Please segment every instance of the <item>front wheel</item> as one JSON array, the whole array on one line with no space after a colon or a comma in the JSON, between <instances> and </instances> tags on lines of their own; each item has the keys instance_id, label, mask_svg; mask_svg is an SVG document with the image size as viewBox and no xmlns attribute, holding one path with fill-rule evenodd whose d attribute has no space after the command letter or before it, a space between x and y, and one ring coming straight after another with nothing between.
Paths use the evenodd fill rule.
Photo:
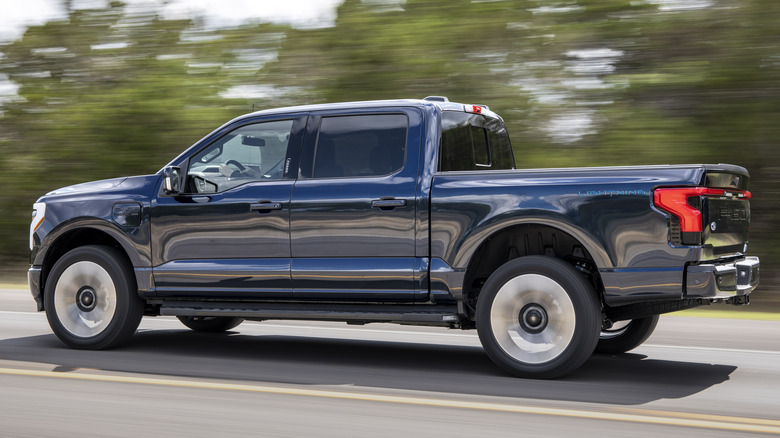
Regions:
<instances>
[{"instance_id":1,"label":"front wheel","mask_svg":"<svg viewBox=\"0 0 780 438\"><path fill-rule=\"evenodd\" d=\"M45 285L44 300L47 319L55 335L63 342L71 347L85 349L102 349L115 347L126 341L136 330L143 315L144 301L138 296L135 280L132 269L123 254L111 247L90 245L77 248L67 253L55 263Z\"/></svg>"},{"instance_id":2,"label":"front wheel","mask_svg":"<svg viewBox=\"0 0 780 438\"><path fill-rule=\"evenodd\" d=\"M600 305L593 288L579 271L562 260L539 256L526 256L509 261L493 273L486 282L477 300L476 321L479 338L488 356L499 366L517 376L535 378L551 378L563 376L579 368L592 354L598 340L600 327Z\"/></svg>"},{"instance_id":3,"label":"front wheel","mask_svg":"<svg viewBox=\"0 0 780 438\"><path fill-rule=\"evenodd\" d=\"M653 332L659 320L659 315L654 315L649 317L617 322L612 328L601 331L595 352L605 354L620 354L631 350L637 347L646 341Z\"/></svg>"},{"instance_id":4,"label":"front wheel","mask_svg":"<svg viewBox=\"0 0 780 438\"><path fill-rule=\"evenodd\" d=\"M177 319L184 325L194 331L199 332L223 332L235 328L245 320L243 318L235 317L196 316L177 316Z\"/></svg>"}]
</instances>

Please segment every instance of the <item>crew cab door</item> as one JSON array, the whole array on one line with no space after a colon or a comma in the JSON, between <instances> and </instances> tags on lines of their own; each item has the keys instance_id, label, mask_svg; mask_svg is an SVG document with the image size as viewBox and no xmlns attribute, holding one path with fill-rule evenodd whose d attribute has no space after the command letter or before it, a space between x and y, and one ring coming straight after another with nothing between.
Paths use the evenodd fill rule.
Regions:
<instances>
[{"instance_id":1,"label":"crew cab door","mask_svg":"<svg viewBox=\"0 0 780 438\"><path fill-rule=\"evenodd\" d=\"M393 301L427 300L427 284L421 284L427 267L426 260L415 253L417 198L422 115L414 108L389 108L384 110L323 111L311 113L302 150L300 174L293 191L291 206L291 237L293 294L296 299L319 300Z\"/></svg>"},{"instance_id":2,"label":"crew cab door","mask_svg":"<svg viewBox=\"0 0 780 438\"><path fill-rule=\"evenodd\" d=\"M165 297L264 298L289 298L292 294L290 270L289 207L296 166L294 162L299 150L305 125L305 114L253 119L228 127L181 163L181 172L186 175L182 192L174 196L159 195L152 204L153 277L157 295Z\"/></svg>"}]
</instances>

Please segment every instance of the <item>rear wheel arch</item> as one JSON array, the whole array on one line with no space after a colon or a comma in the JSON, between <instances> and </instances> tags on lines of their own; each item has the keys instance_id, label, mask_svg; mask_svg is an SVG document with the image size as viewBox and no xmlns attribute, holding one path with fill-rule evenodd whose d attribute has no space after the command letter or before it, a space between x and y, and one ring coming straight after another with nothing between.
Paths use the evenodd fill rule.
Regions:
<instances>
[{"instance_id":1,"label":"rear wheel arch","mask_svg":"<svg viewBox=\"0 0 780 438\"><path fill-rule=\"evenodd\" d=\"M506 227L494 233L484 240L471 257L464 277L463 294L468 300L472 309L476 309L476 302L482 287L491 275L502 266L513 259L526 256L545 256L563 260L575 267L589 280L599 297L603 289L598 270L599 263L591 250L592 246L583 244L583 240L559 228L539 223L529 223Z\"/></svg>"}]
</instances>

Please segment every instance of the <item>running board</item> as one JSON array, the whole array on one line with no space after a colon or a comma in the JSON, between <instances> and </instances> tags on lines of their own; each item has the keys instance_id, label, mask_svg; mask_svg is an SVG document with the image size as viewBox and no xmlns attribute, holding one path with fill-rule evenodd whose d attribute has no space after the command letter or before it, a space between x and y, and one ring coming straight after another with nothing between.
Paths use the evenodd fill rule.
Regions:
<instances>
[{"instance_id":1,"label":"running board","mask_svg":"<svg viewBox=\"0 0 780 438\"><path fill-rule=\"evenodd\" d=\"M416 324L414 325L426 324L448 326L458 323L462 318L456 311L455 306L422 305L373 305L327 304L273 303L177 301L163 301L160 307L160 315L183 316L214 316L237 317L260 320L271 319L338 321L353 323L386 322Z\"/></svg>"}]
</instances>

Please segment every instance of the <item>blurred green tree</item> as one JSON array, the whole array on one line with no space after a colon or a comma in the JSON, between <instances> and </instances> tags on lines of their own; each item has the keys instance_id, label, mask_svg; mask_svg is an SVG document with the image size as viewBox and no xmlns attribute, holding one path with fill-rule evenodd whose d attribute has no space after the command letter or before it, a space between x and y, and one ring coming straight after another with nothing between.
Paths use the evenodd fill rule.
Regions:
<instances>
[{"instance_id":1,"label":"blurred green tree","mask_svg":"<svg viewBox=\"0 0 780 438\"><path fill-rule=\"evenodd\" d=\"M96 179L155 172L185 148L227 120L249 109L245 100L228 99L220 95L244 77L253 78L260 65L247 66L238 50L274 51L279 43L277 26L264 25L242 30L238 36L235 31L212 32L201 30L190 20L162 20L152 12L130 9L119 1L101 9L69 9L67 19L28 28L21 39L1 47L0 72L19 86L17 98L5 101L0 109L0 188L0 201L4 214L0 216L0 260L24 260L26 227L31 203L39 196L55 188Z\"/></svg>"},{"instance_id":2,"label":"blurred green tree","mask_svg":"<svg viewBox=\"0 0 780 438\"><path fill-rule=\"evenodd\" d=\"M67 19L29 28L21 40L1 47L0 72L20 86L18 99L2 103L0 121L0 185L14 189L0 192L4 214L0 219L0 261L22 258L30 204L43 192L66 184L119 175L152 172L218 124L248 109L251 102L266 107L319 102L446 95L458 101L488 104L506 119L520 167L728 162L748 167L753 177L753 252L765 258L764 280L778 278L771 266L780 260L778 221L778 148L780 109L780 3L775 0L565 0L552 3L544 0L481 1L461 0L345 0L338 9L334 27L304 30L262 23L212 31L202 30L197 21L166 20L117 2L98 10L70 10Z\"/></svg>"}]
</instances>

